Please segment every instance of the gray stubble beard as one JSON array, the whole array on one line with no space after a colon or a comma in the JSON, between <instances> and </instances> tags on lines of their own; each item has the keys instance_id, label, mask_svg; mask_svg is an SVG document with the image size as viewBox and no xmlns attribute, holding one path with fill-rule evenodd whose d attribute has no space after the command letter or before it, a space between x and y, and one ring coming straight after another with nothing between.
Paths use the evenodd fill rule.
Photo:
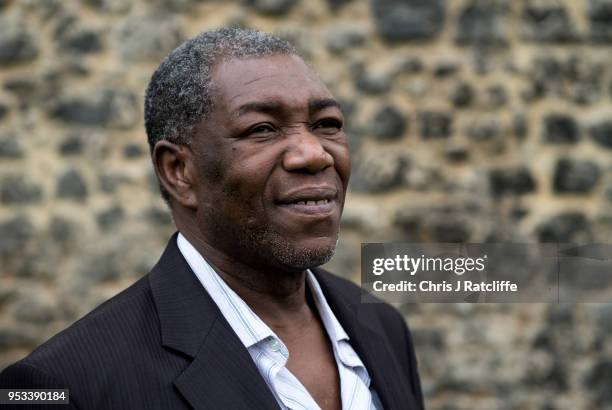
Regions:
<instances>
[{"instance_id":1,"label":"gray stubble beard","mask_svg":"<svg viewBox=\"0 0 612 410\"><path fill-rule=\"evenodd\" d=\"M255 254L268 253L276 264L290 268L291 270L302 271L325 264L334 256L338 240L338 231L333 245L323 246L314 249L310 248L299 248L293 245L278 233L267 227L266 228L250 229L241 237L241 245L250 250Z\"/></svg>"}]
</instances>

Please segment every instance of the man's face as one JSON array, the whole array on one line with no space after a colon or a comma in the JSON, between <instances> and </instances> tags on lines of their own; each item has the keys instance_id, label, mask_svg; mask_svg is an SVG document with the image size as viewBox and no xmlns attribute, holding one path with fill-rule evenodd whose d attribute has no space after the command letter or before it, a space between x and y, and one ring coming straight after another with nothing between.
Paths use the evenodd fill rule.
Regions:
<instances>
[{"instance_id":1,"label":"man's face","mask_svg":"<svg viewBox=\"0 0 612 410\"><path fill-rule=\"evenodd\" d=\"M198 177L195 189L198 201L197 226L208 243L231 257L256 267L301 270L324 263L332 257L336 245L341 214L350 173L350 164L347 139L343 129L343 115L328 89L304 62L296 56L277 55L269 57L243 60L231 59L217 65L212 75L214 105L213 112L199 125L192 145Z\"/></svg>"}]
</instances>

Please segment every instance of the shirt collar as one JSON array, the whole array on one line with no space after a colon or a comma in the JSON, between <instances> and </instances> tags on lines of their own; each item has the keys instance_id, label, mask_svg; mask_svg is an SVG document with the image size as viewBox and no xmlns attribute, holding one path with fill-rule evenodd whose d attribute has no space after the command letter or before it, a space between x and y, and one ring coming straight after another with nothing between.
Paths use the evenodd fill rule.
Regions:
<instances>
[{"instance_id":1,"label":"shirt collar","mask_svg":"<svg viewBox=\"0 0 612 410\"><path fill-rule=\"evenodd\" d=\"M280 339L257 315L244 301L241 297L232 290L185 237L179 232L177 239L178 248L199 280L215 302L226 319L243 344L247 349L268 338ZM307 270L306 281L334 351L338 358L346 365L352 367L366 367L349 344L349 337L332 311L323 293L321 286L312 271Z\"/></svg>"},{"instance_id":2,"label":"shirt collar","mask_svg":"<svg viewBox=\"0 0 612 410\"><path fill-rule=\"evenodd\" d=\"M309 287L318 311L329 337L332 342L338 342L342 340L349 340L348 336L340 324L330 307L314 274L308 269L306 278L306 282Z\"/></svg>"}]
</instances>

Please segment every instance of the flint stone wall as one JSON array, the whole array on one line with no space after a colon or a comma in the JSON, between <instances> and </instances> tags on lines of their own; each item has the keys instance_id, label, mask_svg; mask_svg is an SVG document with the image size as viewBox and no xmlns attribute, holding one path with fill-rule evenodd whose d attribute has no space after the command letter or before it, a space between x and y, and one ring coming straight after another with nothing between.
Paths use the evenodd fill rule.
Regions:
<instances>
[{"instance_id":1,"label":"flint stone wall","mask_svg":"<svg viewBox=\"0 0 612 410\"><path fill-rule=\"evenodd\" d=\"M275 32L293 41L315 67L343 105L348 121L354 165L338 253L328 268L358 281L360 241L524 242L611 242L612 232L612 2L608 0L243 0L0 0L0 369L25 353L148 271L153 266L174 226L159 196L146 146L142 115L144 86L161 58L182 40L219 25L242 25ZM413 331L428 409L553 409L610 408L612 397L612 312L611 305L401 305Z\"/></svg>"}]
</instances>

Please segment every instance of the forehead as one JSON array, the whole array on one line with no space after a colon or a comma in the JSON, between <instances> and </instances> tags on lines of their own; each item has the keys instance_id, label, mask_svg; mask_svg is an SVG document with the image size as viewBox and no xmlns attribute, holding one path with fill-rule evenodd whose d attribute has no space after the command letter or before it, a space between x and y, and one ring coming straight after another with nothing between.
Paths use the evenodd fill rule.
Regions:
<instances>
[{"instance_id":1,"label":"forehead","mask_svg":"<svg viewBox=\"0 0 612 410\"><path fill-rule=\"evenodd\" d=\"M301 58L293 55L276 55L268 57L247 59L232 59L224 61L217 65L212 74L212 80L214 87L217 107L226 109L233 112L245 104L261 101L273 101L289 106L305 106L314 99L320 99L331 98L331 94L313 70L305 64Z\"/></svg>"}]
</instances>

